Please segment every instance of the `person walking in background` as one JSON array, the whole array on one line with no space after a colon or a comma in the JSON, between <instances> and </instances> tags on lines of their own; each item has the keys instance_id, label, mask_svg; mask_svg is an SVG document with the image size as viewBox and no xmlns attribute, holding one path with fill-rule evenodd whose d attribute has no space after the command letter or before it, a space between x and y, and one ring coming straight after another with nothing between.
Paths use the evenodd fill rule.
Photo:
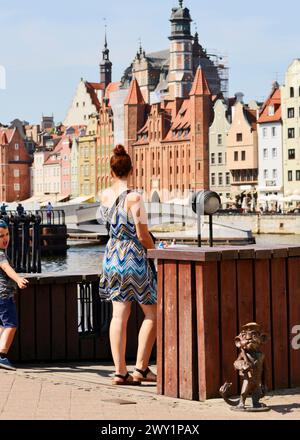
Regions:
<instances>
[{"instance_id":1,"label":"person walking in background","mask_svg":"<svg viewBox=\"0 0 300 440\"><path fill-rule=\"evenodd\" d=\"M18 203L18 205L16 209L17 212L19 216L22 216L25 212L25 210L22 204L20 203Z\"/></svg>"},{"instance_id":2,"label":"person walking in background","mask_svg":"<svg viewBox=\"0 0 300 440\"><path fill-rule=\"evenodd\" d=\"M128 189L128 180L133 171L131 159L123 146L119 144L114 150L110 163L112 176L114 180L113 186L100 195L101 205L101 215L104 221L110 223L110 238L107 245L103 261L103 274L100 280L100 298L112 301L113 307L113 314L110 326L110 342L113 359L116 371L112 383L118 385L140 384L142 382L156 382L156 375L150 370L148 365L153 346L156 339L156 318L157 286L156 275L147 258L147 249L155 248L153 240L148 230L147 217L142 197L139 193ZM132 375L128 373L126 363L126 345L127 325L131 310L131 302L138 302L145 315L139 334L136 367Z\"/></svg>"},{"instance_id":3,"label":"person walking in background","mask_svg":"<svg viewBox=\"0 0 300 440\"><path fill-rule=\"evenodd\" d=\"M0 327L2 327L2 332L0 338L0 368L11 370L15 370L7 358L7 354L14 339L17 328L17 314L14 299L14 295L16 291L16 285L21 289L26 288L28 281L17 274L11 266L5 254L5 251L8 246L10 237L9 234L8 225L2 220L0 220Z\"/></svg>"},{"instance_id":4,"label":"person walking in background","mask_svg":"<svg viewBox=\"0 0 300 440\"><path fill-rule=\"evenodd\" d=\"M0 208L0 211L1 215L7 215L6 207L7 209L8 205L7 205L3 202Z\"/></svg>"},{"instance_id":5,"label":"person walking in background","mask_svg":"<svg viewBox=\"0 0 300 440\"><path fill-rule=\"evenodd\" d=\"M49 200L46 210L47 223L50 224L51 224L53 210L54 210L52 205L50 201Z\"/></svg>"}]
</instances>

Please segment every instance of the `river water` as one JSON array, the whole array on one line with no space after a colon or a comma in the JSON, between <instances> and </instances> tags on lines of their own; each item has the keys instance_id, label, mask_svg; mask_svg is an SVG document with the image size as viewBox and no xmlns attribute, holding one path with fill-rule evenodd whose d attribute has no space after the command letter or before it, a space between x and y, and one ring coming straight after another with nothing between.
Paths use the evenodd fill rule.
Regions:
<instances>
[{"instance_id":1,"label":"river water","mask_svg":"<svg viewBox=\"0 0 300 440\"><path fill-rule=\"evenodd\" d=\"M105 250L105 246L97 244L72 241L69 241L70 248L67 253L67 256L61 257L53 257L43 258L42 265L42 273L53 272L76 273L82 274L87 272L100 273L101 271L103 255ZM269 246L282 244L293 245L300 245L300 235L270 235L264 234L255 236L257 245L265 245Z\"/></svg>"}]
</instances>

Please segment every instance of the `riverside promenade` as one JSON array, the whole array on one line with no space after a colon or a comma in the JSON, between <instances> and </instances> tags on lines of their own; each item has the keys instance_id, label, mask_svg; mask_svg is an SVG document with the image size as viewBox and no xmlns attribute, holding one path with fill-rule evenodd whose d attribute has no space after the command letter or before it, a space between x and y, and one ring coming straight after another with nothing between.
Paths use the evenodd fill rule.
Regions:
<instances>
[{"instance_id":1,"label":"riverside promenade","mask_svg":"<svg viewBox=\"0 0 300 440\"><path fill-rule=\"evenodd\" d=\"M113 372L113 367L109 364L72 363L68 364L50 364L18 365L17 371L13 372L0 370L0 420L133 420L260 420L300 420L300 389L291 389L268 394L263 400L271 409L268 413L246 413L232 412L222 399L212 399L205 402L190 401L157 395L155 386L151 384L145 384L141 386L112 386L110 376ZM132 371L133 367L128 370Z\"/></svg>"}]
</instances>

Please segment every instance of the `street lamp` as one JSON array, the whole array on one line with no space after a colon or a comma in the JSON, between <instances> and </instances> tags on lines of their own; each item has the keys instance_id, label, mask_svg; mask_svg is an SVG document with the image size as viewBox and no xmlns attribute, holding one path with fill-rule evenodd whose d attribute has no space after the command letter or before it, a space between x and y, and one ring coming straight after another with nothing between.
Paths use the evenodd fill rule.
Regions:
<instances>
[{"instance_id":1,"label":"street lamp","mask_svg":"<svg viewBox=\"0 0 300 440\"><path fill-rule=\"evenodd\" d=\"M221 200L219 195L215 192L208 190L202 190L193 194L192 201L192 207L193 211L197 214L197 220L198 242L198 247L201 247L201 215L209 215L209 235L210 247L213 247L213 226L212 217L220 208L221 204Z\"/></svg>"}]
</instances>

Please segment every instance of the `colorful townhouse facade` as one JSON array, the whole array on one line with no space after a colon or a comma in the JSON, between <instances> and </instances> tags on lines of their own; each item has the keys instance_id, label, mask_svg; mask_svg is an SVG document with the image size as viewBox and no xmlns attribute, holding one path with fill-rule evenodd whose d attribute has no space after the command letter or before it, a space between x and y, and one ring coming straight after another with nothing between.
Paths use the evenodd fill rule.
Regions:
<instances>
[{"instance_id":1,"label":"colorful townhouse facade","mask_svg":"<svg viewBox=\"0 0 300 440\"><path fill-rule=\"evenodd\" d=\"M256 194L258 182L258 146L257 123L257 109L251 109L238 99L232 109L232 121L227 138L227 158L228 168L231 174L231 196L237 200L243 199L243 194Z\"/></svg>"},{"instance_id":2,"label":"colorful townhouse facade","mask_svg":"<svg viewBox=\"0 0 300 440\"><path fill-rule=\"evenodd\" d=\"M299 203L300 199L300 59L295 59L290 65L287 70L284 84L281 88L282 124L283 124L283 156L284 178L284 193L285 197L289 197L291 203Z\"/></svg>"},{"instance_id":3,"label":"colorful townhouse facade","mask_svg":"<svg viewBox=\"0 0 300 440\"><path fill-rule=\"evenodd\" d=\"M26 148L24 139L17 128L0 128L0 165L1 169L0 176L0 200L4 202L11 202L22 201L30 197L31 187L31 175L30 170L32 159Z\"/></svg>"},{"instance_id":4,"label":"colorful townhouse facade","mask_svg":"<svg viewBox=\"0 0 300 440\"><path fill-rule=\"evenodd\" d=\"M231 119L230 108L223 99L218 99L214 105L214 118L209 130L209 157L210 189L218 193L221 198L222 206L225 207L231 202L231 174L227 164L227 136L230 129L230 123Z\"/></svg>"},{"instance_id":5,"label":"colorful townhouse facade","mask_svg":"<svg viewBox=\"0 0 300 440\"><path fill-rule=\"evenodd\" d=\"M283 151L282 134L281 95L279 84L275 82L272 87L272 91L262 107L258 121L258 139L259 147L258 151L259 157L258 186L259 198L258 196L259 205L265 210L283 210L284 206L283 156Z\"/></svg>"}]
</instances>

